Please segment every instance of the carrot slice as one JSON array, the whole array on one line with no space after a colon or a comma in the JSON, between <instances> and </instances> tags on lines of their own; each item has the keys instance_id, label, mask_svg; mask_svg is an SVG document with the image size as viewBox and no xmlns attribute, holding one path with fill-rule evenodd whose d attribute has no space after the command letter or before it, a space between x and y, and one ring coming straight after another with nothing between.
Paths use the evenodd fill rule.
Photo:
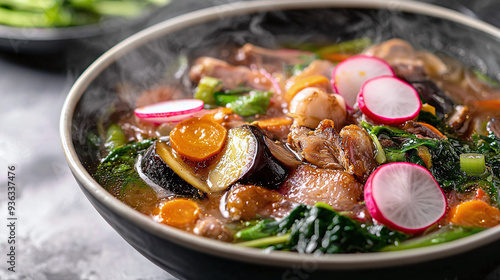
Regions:
<instances>
[{"instance_id":1,"label":"carrot slice","mask_svg":"<svg viewBox=\"0 0 500 280\"><path fill-rule=\"evenodd\" d=\"M487 227L487 228L495 226L500 224L500 210L497 208L489 205L485 202L480 200L473 200L469 201L463 202L452 208L449 212L448 216L448 220L450 223L465 226Z\"/></svg>"},{"instance_id":2,"label":"carrot slice","mask_svg":"<svg viewBox=\"0 0 500 280\"><path fill-rule=\"evenodd\" d=\"M289 126L293 123L293 119L288 117L276 117L272 118L255 121L251 125L255 125L267 130L274 130L278 129L283 126Z\"/></svg>"},{"instance_id":3,"label":"carrot slice","mask_svg":"<svg viewBox=\"0 0 500 280\"><path fill-rule=\"evenodd\" d=\"M432 107L434 106L427 104L429 103L424 103L423 105L422 103L421 111L425 111L430 113L434 115L436 115L436 111L435 107Z\"/></svg>"},{"instance_id":4,"label":"carrot slice","mask_svg":"<svg viewBox=\"0 0 500 280\"><path fill-rule=\"evenodd\" d=\"M418 156L422 159L427 168L430 169L432 166L432 157L428 148L427 147L422 145L423 146L418 146L417 149Z\"/></svg>"},{"instance_id":5,"label":"carrot slice","mask_svg":"<svg viewBox=\"0 0 500 280\"><path fill-rule=\"evenodd\" d=\"M231 108L223 107L217 107L219 108L208 110L207 110L203 116L200 116L200 118L216 122L220 124L223 122L226 117L227 116L233 113L232 109Z\"/></svg>"},{"instance_id":6,"label":"carrot slice","mask_svg":"<svg viewBox=\"0 0 500 280\"><path fill-rule=\"evenodd\" d=\"M447 139L447 136L443 135L438 129L431 125L427 123L421 122L416 122L419 124L429 129L443 139Z\"/></svg>"},{"instance_id":7,"label":"carrot slice","mask_svg":"<svg viewBox=\"0 0 500 280\"><path fill-rule=\"evenodd\" d=\"M494 100L481 100L475 101L471 104L475 107L482 110L500 110L500 100L496 99L492 99Z\"/></svg>"},{"instance_id":8,"label":"carrot slice","mask_svg":"<svg viewBox=\"0 0 500 280\"><path fill-rule=\"evenodd\" d=\"M172 226L177 227L185 227L194 224L198 220L201 211L197 203L191 200L185 199L175 199L167 202L162 206L160 211L160 215L162 219L162 223Z\"/></svg>"},{"instance_id":9,"label":"carrot slice","mask_svg":"<svg viewBox=\"0 0 500 280\"><path fill-rule=\"evenodd\" d=\"M489 196L483 189L479 188L475 191L474 199L477 200L483 201L489 204L491 203L491 200Z\"/></svg>"},{"instance_id":10,"label":"carrot slice","mask_svg":"<svg viewBox=\"0 0 500 280\"><path fill-rule=\"evenodd\" d=\"M324 59L326 59L333 62L338 62L346 59L352 56L353 56L353 54L347 53L330 53L332 54L328 54L321 57Z\"/></svg>"},{"instance_id":11,"label":"carrot slice","mask_svg":"<svg viewBox=\"0 0 500 280\"><path fill-rule=\"evenodd\" d=\"M319 75L312 75L314 76L309 76L304 78L297 81L286 91L285 96L285 100L289 103L293 98L296 94L305 88L310 87L314 87L327 88L330 86L330 82L325 76Z\"/></svg>"},{"instance_id":12,"label":"carrot slice","mask_svg":"<svg viewBox=\"0 0 500 280\"><path fill-rule=\"evenodd\" d=\"M203 161L215 155L220 152L224 145L227 132L226 128L216 122L206 119L198 118L194 117L183 121L176 125L170 133L170 139L172 148L179 154L193 161Z\"/></svg>"}]
</instances>

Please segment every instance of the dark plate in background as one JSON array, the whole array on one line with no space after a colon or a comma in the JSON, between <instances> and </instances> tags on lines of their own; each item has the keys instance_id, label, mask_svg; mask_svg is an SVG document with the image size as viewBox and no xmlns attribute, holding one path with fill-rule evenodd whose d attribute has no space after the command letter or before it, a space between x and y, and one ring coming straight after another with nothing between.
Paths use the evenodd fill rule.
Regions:
<instances>
[{"instance_id":1,"label":"dark plate in background","mask_svg":"<svg viewBox=\"0 0 500 280\"><path fill-rule=\"evenodd\" d=\"M105 20L99 24L73 27L51 28L25 28L0 25L0 58L21 65L46 71L65 73L69 72L72 77L82 72L98 57L107 50L125 38L145 28L177 15L222 3L227 4L233 0L209 0L205 1L189 0L177 1L173 0L167 5L144 11L140 16L133 18L114 18Z\"/></svg>"},{"instance_id":2,"label":"dark plate in background","mask_svg":"<svg viewBox=\"0 0 500 280\"><path fill-rule=\"evenodd\" d=\"M76 40L90 38L103 35L120 29L120 22L125 23L128 25L133 23L125 21L112 19L101 24L97 24L85 26L53 28L33 28L13 27L0 25L0 49L4 51L17 53L46 54L64 50L70 43ZM134 19L134 23L138 20Z\"/></svg>"},{"instance_id":3,"label":"dark plate in background","mask_svg":"<svg viewBox=\"0 0 500 280\"><path fill-rule=\"evenodd\" d=\"M99 24L73 27L51 28L25 28L0 25L0 58L32 68L46 70L53 72L65 72L67 71L79 73L83 71L89 64L105 51L125 37L138 31L147 26L143 17L132 19L124 19L120 18L107 20Z\"/></svg>"},{"instance_id":4,"label":"dark plate in background","mask_svg":"<svg viewBox=\"0 0 500 280\"><path fill-rule=\"evenodd\" d=\"M89 40L103 38L108 36L117 37L117 34L129 35L147 26L150 19L168 9L171 4L159 7L147 9L138 16L133 18L127 18L117 17L105 19L97 24L68 27L42 28L16 27L0 25L0 51L19 54L40 55L52 54L64 51L83 40Z\"/></svg>"}]
</instances>

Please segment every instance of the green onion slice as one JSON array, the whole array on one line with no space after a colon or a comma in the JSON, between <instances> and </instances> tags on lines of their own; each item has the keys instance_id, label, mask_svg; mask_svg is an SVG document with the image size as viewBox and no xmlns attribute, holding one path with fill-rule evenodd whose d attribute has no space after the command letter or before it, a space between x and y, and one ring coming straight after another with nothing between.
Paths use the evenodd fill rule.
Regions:
<instances>
[{"instance_id":1,"label":"green onion slice","mask_svg":"<svg viewBox=\"0 0 500 280\"><path fill-rule=\"evenodd\" d=\"M468 175L480 175L484 173L486 168L485 165L485 159L483 154L475 153L465 153L460 155L460 162L461 170L465 172Z\"/></svg>"}]
</instances>

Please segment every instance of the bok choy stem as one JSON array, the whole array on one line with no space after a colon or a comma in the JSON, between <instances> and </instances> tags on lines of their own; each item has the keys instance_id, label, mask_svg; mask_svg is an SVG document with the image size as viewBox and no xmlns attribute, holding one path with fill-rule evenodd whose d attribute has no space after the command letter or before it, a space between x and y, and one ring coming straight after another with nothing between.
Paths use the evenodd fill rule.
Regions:
<instances>
[{"instance_id":1,"label":"bok choy stem","mask_svg":"<svg viewBox=\"0 0 500 280\"><path fill-rule=\"evenodd\" d=\"M247 241L234 244L237 246L248 247L252 247L263 248L287 242L292 234L288 233L287 234L276 236L266 237L254 240Z\"/></svg>"}]
</instances>

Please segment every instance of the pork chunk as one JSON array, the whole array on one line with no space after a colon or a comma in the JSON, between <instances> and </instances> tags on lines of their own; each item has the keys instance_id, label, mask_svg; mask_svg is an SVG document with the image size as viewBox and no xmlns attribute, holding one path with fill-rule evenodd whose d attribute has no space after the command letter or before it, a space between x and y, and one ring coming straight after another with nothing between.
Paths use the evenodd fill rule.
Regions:
<instances>
[{"instance_id":1,"label":"pork chunk","mask_svg":"<svg viewBox=\"0 0 500 280\"><path fill-rule=\"evenodd\" d=\"M311 131L311 129L301 126L296 126L292 128L288 138L288 143L305 161L322 168L338 170L342 170L343 166L339 162L337 158L339 157L334 138L338 137L332 127L320 130Z\"/></svg>"},{"instance_id":2,"label":"pork chunk","mask_svg":"<svg viewBox=\"0 0 500 280\"><path fill-rule=\"evenodd\" d=\"M190 70L189 76L193 82L198 83L201 78L205 76L213 77L222 80L226 88L233 89L240 86L249 87L259 90L269 90L273 87L271 81L264 76L260 71L244 66L235 66L219 59L208 57L201 57L196 60Z\"/></svg>"},{"instance_id":3,"label":"pork chunk","mask_svg":"<svg viewBox=\"0 0 500 280\"><path fill-rule=\"evenodd\" d=\"M350 125L341 129L340 133L335 132L332 120L323 120L317 128L313 131L303 127L293 127L289 135L288 142L292 149L302 156L304 160L318 167L323 168L337 170L342 170L359 177L365 180L376 167L377 163L375 157L374 147L371 139L365 131L356 125Z\"/></svg>"},{"instance_id":4,"label":"pork chunk","mask_svg":"<svg viewBox=\"0 0 500 280\"><path fill-rule=\"evenodd\" d=\"M337 138L340 142L338 144L340 152L340 156L339 160L342 164L348 173L367 179L370 174L378 165L375 158L374 146L370 137L363 129L355 125L350 125L343 128L342 129L339 134L341 138Z\"/></svg>"},{"instance_id":5,"label":"pork chunk","mask_svg":"<svg viewBox=\"0 0 500 280\"><path fill-rule=\"evenodd\" d=\"M332 206L337 211L348 211L352 210L362 201L363 193L363 185L359 183L353 175L343 171L316 168L309 165L300 165L289 177L282 187L282 192L285 199L297 203L309 205L313 205L318 202L322 202Z\"/></svg>"}]
</instances>

